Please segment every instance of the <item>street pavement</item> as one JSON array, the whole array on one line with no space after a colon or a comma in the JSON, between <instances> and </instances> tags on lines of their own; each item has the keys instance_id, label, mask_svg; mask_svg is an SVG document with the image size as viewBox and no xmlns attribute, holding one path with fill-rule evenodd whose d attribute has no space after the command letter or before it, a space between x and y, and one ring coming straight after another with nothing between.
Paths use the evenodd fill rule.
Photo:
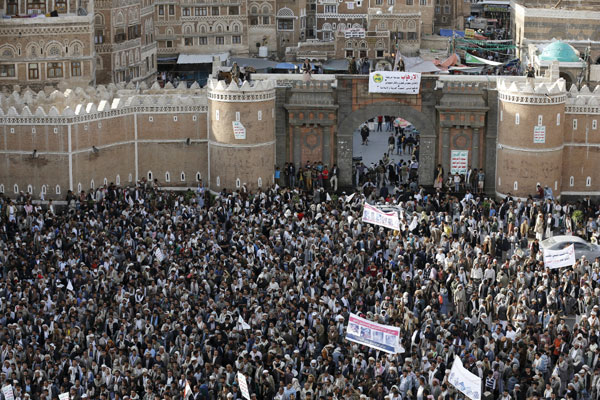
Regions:
<instances>
[{"instance_id":1,"label":"street pavement","mask_svg":"<svg viewBox=\"0 0 600 400\"><path fill-rule=\"evenodd\" d=\"M378 132L374 129L371 130L368 142L368 145L362 145L362 139L360 133L360 129L354 130L353 151L353 156L358 157L363 156L362 161L368 168L374 163L378 163L383 157L385 152L387 152L389 135L394 132L385 132L385 123L382 132ZM391 158L396 163L401 160L408 161L411 157L396 155L395 151ZM376 124L371 124L374 128L376 128Z\"/></svg>"}]
</instances>

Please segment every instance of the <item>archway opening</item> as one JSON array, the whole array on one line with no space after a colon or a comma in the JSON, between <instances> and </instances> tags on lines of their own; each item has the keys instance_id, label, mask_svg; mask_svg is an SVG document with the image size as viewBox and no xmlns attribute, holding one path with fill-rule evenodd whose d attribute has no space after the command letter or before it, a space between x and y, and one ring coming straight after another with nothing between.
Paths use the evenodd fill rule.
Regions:
<instances>
[{"instance_id":1,"label":"archway opening","mask_svg":"<svg viewBox=\"0 0 600 400\"><path fill-rule=\"evenodd\" d=\"M392 193L396 190L411 191L416 190L418 182L420 132L411 122L397 115L376 115L359 124L353 132L353 177L352 181L355 188L360 188L369 194L375 190L383 194Z\"/></svg>"}]
</instances>

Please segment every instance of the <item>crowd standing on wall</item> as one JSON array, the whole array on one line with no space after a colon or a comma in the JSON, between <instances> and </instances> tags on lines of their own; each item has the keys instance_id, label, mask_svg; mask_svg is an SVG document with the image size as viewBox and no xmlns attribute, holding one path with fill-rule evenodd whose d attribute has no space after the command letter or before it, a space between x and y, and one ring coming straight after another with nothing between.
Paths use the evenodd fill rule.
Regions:
<instances>
[{"instance_id":1,"label":"crowd standing on wall","mask_svg":"<svg viewBox=\"0 0 600 400\"><path fill-rule=\"evenodd\" d=\"M134 187L105 186L85 193L68 193L65 206L39 205L23 192L15 199L0 197L1 228L0 233L0 383L14 387L15 399L56 399L59 393L69 392L72 399L182 399L187 385L192 389L188 399L242 399L236 372L245 374L253 400L374 399L450 400L462 397L447 380L455 357L483 380L484 398L508 400L543 399L597 400L600 387L600 348L599 343L600 261L580 258L574 266L552 271L544 267L538 240L560 233L578 234L594 240L598 234L598 207L589 199L572 204L507 198L500 202L468 193L462 198L439 191L430 195L421 188L380 197L372 192L367 201L384 203L401 209L402 231L393 231L360 222L364 195L324 197L313 177L309 174L288 173L290 188L271 188L251 193L244 188L234 192L224 189L214 196L200 183L196 191L176 192L162 190L158 182L141 181ZM390 355L344 340L349 313L402 329L401 350ZM302 190L295 178L309 178L317 190Z\"/></svg>"}]
</instances>

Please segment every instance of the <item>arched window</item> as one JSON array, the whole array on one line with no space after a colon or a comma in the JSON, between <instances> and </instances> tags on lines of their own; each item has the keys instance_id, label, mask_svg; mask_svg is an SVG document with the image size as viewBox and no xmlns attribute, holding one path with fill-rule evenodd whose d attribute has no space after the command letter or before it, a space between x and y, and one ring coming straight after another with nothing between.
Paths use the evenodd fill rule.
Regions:
<instances>
[{"instance_id":1,"label":"arched window","mask_svg":"<svg viewBox=\"0 0 600 400\"><path fill-rule=\"evenodd\" d=\"M129 174L128 177L128 182L132 182L133 181L132 176L132 174Z\"/></svg>"},{"instance_id":2,"label":"arched window","mask_svg":"<svg viewBox=\"0 0 600 400\"><path fill-rule=\"evenodd\" d=\"M116 185L120 185L121 181L120 183L120 175L117 174L115 179Z\"/></svg>"},{"instance_id":3,"label":"arched window","mask_svg":"<svg viewBox=\"0 0 600 400\"><path fill-rule=\"evenodd\" d=\"M147 176L148 181L152 181L153 179L153 175L151 171L148 171Z\"/></svg>"},{"instance_id":4,"label":"arched window","mask_svg":"<svg viewBox=\"0 0 600 400\"><path fill-rule=\"evenodd\" d=\"M167 172L165 174L165 182L170 182L170 174L171 173Z\"/></svg>"},{"instance_id":5,"label":"arched window","mask_svg":"<svg viewBox=\"0 0 600 400\"><path fill-rule=\"evenodd\" d=\"M180 177L181 181L184 182L186 181L186 178L185 173L186 172L182 171Z\"/></svg>"},{"instance_id":6,"label":"arched window","mask_svg":"<svg viewBox=\"0 0 600 400\"><path fill-rule=\"evenodd\" d=\"M33 193L33 189L32 185L28 185L27 189L27 193L30 194L32 194Z\"/></svg>"},{"instance_id":7,"label":"arched window","mask_svg":"<svg viewBox=\"0 0 600 400\"><path fill-rule=\"evenodd\" d=\"M518 181L515 181L514 183L514 187L513 185L515 191L518 190Z\"/></svg>"},{"instance_id":8,"label":"arched window","mask_svg":"<svg viewBox=\"0 0 600 400\"><path fill-rule=\"evenodd\" d=\"M592 182L591 178L589 175L586 179L586 187L590 187Z\"/></svg>"},{"instance_id":9,"label":"arched window","mask_svg":"<svg viewBox=\"0 0 600 400\"><path fill-rule=\"evenodd\" d=\"M196 181L199 182L202 180L202 177L200 172L197 172L196 177Z\"/></svg>"},{"instance_id":10,"label":"arched window","mask_svg":"<svg viewBox=\"0 0 600 400\"><path fill-rule=\"evenodd\" d=\"M19 189L17 184L14 184L13 190L15 194L18 194L19 193Z\"/></svg>"},{"instance_id":11,"label":"arched window","mask_svg":"<svg viewBox=\"0 0 600 400\"><path fill-rule=\"evenodd\" d=\"M569 184L572 188L574 185L574 178L572 175L569 180Z\"/></svg>"},{"instance_id":12,"label":"arched window","mask_svg":"<svg viewBox=\"0 0 600 400\"><path fill-rule=\"evenodd\" d=\"M95 189L95 183L93 179L92 179L90 183L90 187L91 189Z\"/></svg>"},{"instance_id":13,"label":"arched window","mask_svg":"<svg viewBox=\"0 0 600 400\"><path fill-rule=\"evenodd\" d=\"M61 189L59 185L56 185L55 190L55 194L59 195L61 193Z\"/></svg>"},{"instance_id":14,"label":"arched window","mask_svg":"<svg viewBox=\"0 0 600 400\"><path fill-rule=\"evenodd\" d=\"M78 183L78 187L77 191L79 194L82 190L82 184L80 183Z\"/></svg>"},{"instance_id":15,"label":"arched window","mask_svg":"<svg viewBox=\"0 0 600 400\"><path fill-rule=\"evenodd\" d=\"M237 178L236 181L236 188L240 188L241 186L241 182L239 178Z\"/></svg>"},{"instance_id":16,"label":"arched window","mask_svg":"<svg viewBox=\"0 0 600 400\"><path fill-rule=\"evenodd\" d=\"M216 182L217 187L219 187L221 182L220 181L220 177L218 176L217 175Z\"/></svg>"},{"instance_id":17,"label":"arched window","mask_svg":"<svg viewBox=\"0 0 600 400\"><path fill-rule=\"evenodd\" d=\"M4 193L5 189L4 190L4 185L2 184L0 184L0 193Z\"/></svg>"},{"instance_id":18,"label":"arched window","mask_svg":"<svg viewBox=\"0 0 600 400\"><path fill-rule=\"evenodd\" d=\"M108 184L108 181L106 177L103 179L103 184L106 185Z\"/></svg>"},{"instance_id":19,"label":"arched window","mask_svg":"<svg viewBox=\"0 0 600 400\"><path fill-rule=\"evenodd\" d=\"M258 179L258 186L259 188L262 187L262 179L260 176Z\"/></svg>"}]
</instances>

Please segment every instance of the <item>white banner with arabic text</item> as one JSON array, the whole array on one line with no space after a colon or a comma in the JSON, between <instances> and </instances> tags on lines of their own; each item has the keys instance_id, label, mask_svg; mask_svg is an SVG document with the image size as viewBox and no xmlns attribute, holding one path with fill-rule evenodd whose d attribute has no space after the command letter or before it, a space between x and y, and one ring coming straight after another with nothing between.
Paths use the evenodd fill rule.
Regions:
<instances>
[{"instance_id":1,"label":"white banner with arabic text","mask_svg":"<svg viewBox=\"0 0 600 400\"><path fill-rule=\"evenodd\" d=\"M363 222L370 223L392 229L396 230L400 230L400 224L397 212L385 212L381 210L374 206L365 203L364 205L362 219Z\"/></svg>"},{"instance_id":2,"label":"white banner with arabic text","mask_svg":"<svg viewBox=\"0 0 600 400\"><path fill-rule=\"evenodd\" d=\"M562 267L567 266L571 266L575 264L575 254L574 245L572 244L561 250L551 250L547 249L543 250L543 258L544 266L553 269Z\"/></svg>"},{"instance_id":3,"label":"white banner with arabic text","mask_svg":"<svg viewBox=\"0 0 600 400\"><path fill-rule=\"evenodd\" d=\"M455 356L448 381L457 389L467 397L472 400L481 400L481 388L482 380L476 375L472 373L464 367L459 357Z\"/></svg>"}]
</instances>

